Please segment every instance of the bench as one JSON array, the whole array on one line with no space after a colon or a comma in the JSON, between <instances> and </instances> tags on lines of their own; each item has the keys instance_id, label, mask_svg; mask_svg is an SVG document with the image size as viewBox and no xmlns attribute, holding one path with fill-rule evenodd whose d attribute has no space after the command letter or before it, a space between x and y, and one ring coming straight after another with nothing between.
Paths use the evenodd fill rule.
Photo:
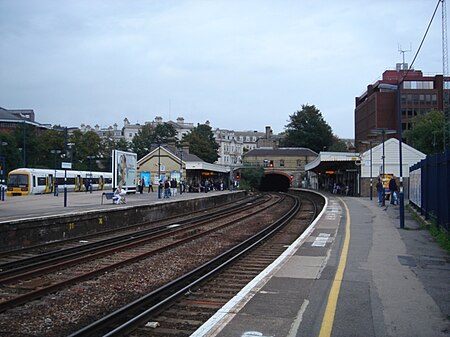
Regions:
<instances>
[{"instance_id":1,"label":"bench","mask_svg":"<svg viewBox=\"0 0 450 337\"><path fill-rule=\"evenodd\" d=\"M103 205L103 200L104 196L107 200L113 200L114 203L114 193L112 192L103 192L102 195L102 200L101 204Z\"/></svg>"}]
</instances>

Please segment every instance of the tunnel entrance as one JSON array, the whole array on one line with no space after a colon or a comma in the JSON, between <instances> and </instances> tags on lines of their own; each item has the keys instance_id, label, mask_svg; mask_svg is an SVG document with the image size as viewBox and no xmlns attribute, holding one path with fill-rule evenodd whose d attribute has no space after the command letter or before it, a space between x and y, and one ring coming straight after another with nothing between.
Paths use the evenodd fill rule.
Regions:
<instances>
[{"instance_id":1,"label":"tunnel entrance","mask_svg":"<svg viewBox=\"0 0 450 337\"><path fill-rule=\"evenodd\" d=\"M286 176L281 174L271 173L272 174L267 174L261 179L261 183L260 190L263 191L272 191L287 192L290 186L290 179Z\"/></svg>"}]
</instances>

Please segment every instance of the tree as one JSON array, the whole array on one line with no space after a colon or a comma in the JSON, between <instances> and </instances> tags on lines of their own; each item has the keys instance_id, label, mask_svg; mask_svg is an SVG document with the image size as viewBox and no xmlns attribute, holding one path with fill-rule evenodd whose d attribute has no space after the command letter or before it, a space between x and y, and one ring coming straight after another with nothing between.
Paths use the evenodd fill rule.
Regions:
<instances>
[{"instance_id":1,"label":"tree","mask_svg":"<svg viewBox=\"0 0 450 337\"><path fill-rule=\"evenodd\" d=\"M335 152L348 152L349 150L346 143L340 139L335 135L333 135L332 143L330 147L326 150L328 151Z\"/></svg>"},{"instance_id":2,"label":"tree","mask_svg":"<svg viewBox=\"0 0 450 337\"><path fill-rule=\"evenodd\" d=\"M443 139L445 123L444 113L441 111L432 111L426 114L417 115L412 121L412 128L404 133L407 143L425 154L432 154L442 152L443 148Z\"/></svg>"},{"instance_id":3,"label":"tree","mask_svg":"<svg viewBox=\"0 0 450 337\"><path fill-rule=\"evenodd\" d=\"M100 170L97 164L97 160L101 158L101 139L94 131L90 131L83 133L79 130L75 130L68 141L75 144L72 151L73 157L73 169L84 170L88 170L92 169L93 171ZM93 158L87 158L89 157L95 157Z\"/></svg>"},{"instance_id":4,"label":"tree","mask_svg":"<svg viewBox=\"0 0 450 337\"><path fill-rule=\"evenodd\" d=\"M261 181L265 174L264 170L261 166L260 168L244 168L240 170L240 178L239 187L240 189L251 190L259 190L261 185Z\"/></svg>"},{"instance_id":5,"label":"tree","mask_svg":"<svg viewBox=\"0 0 450 337\"><path fill-rule=\"evenodd\" d=\"M214 135L210 126L206 124L199 124L195 127L188 134L184 135L182 141L189 144L189 152L196 155L203 160L209 163L214 163L218 158L218 150L219 146L215 140Z\"/></svg>"},{"instance_id":6,"label":"tree","mask_svg":"<svg viewBox=\"0 0 450 337\"><path fill-rule=\"evenodd\" d=\"M331 127L326 123L320 111L313 105L302 105L302 109L290 116L290 122L285 126L286 130L281 145L287 147L303 147L308 148L316 152L321 152L324 148L328 148L332 145L333 139L333 135Z\"/></svg>"},{"instance_id":7,"label":"tree","mask_svg":"<svg viewBox=\"0 0 450 337\"><path fill-rule=\"evenodd\" d=\"M150 151L155 144L163 144L173 142L175 142L175 138L177 133L175 128L170 124L166 123L162 123L154 127L150 124L144 125L139 131L137 135L133 138L131 148L133 152L137 153L138 160L145 155Z\"/></svg>"}]
</instances>

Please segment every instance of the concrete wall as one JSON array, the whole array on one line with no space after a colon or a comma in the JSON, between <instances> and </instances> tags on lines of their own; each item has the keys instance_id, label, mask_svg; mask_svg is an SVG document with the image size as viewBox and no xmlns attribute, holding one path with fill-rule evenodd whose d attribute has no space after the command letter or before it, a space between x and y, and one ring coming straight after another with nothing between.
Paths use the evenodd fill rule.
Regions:
<instances>
[{"instance_id":1,"label":"concrete wall","mask_svg":"<svg viewBox=\"0 0 450 337\"><path fill-rule=\"evenodd\" d=\"M81 212L66 215L50 216L23 220L11 221L7 223L0 224L0 251L8 251L36 245L52 241L57 241L101 232L162 219L167 217L191 212L223 204L231 201L240 199L245 196L245 191L227 194L222 194L210 197L166 202L157 204L132 206L126 206L114 209Z\"/></svg>"}]
</instances>

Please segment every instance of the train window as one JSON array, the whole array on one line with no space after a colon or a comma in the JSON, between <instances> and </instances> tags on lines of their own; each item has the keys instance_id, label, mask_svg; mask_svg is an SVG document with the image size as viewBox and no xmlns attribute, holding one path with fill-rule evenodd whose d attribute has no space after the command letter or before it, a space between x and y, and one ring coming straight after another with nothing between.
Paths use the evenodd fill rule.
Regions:
<instances>
[{"instance_id":1,"label":"train window","mask_svg":"<svg viewBox=\"0 0 450 337\"><path fill-rule=\"evenodd\" d=\"M8 185L13 186L28 186L28 175L20 174L10 174L8 178Z\"/></svg>"},{"instance_id":2,"label":"train window","mask_svg":"<svg viewBox=\"0 0 450 337\"><path fill-rule=\"evenodd\" d=\"M39 177L37 178L38 186L45 186L46 184L46 178L44 177Z\"/></svg>"}]
</instances>

